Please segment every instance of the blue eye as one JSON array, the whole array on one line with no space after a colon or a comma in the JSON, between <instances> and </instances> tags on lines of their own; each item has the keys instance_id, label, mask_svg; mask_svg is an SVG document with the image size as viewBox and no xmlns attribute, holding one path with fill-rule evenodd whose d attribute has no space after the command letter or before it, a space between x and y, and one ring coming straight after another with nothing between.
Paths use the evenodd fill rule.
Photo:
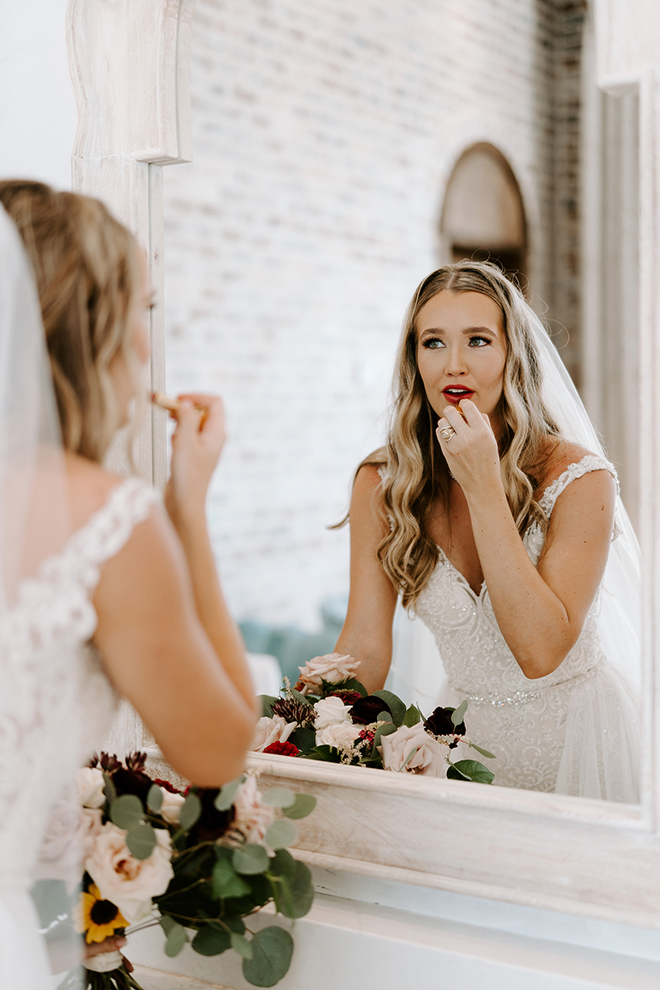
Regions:
<instances>
[{"instance_id":1,"label":"blue eye","mask_svg":"<svg viewBox=\"0 0 660 990\"><path fill-rule=\"evenodd\" d=\"M423 347L430 349L437 349L445 346L444 342L437 338L431 338L423 341Z\"/></svg>"},{"instance_id":2,"label":"blue eye","mask_svg":"<svg viewBox=\"0 0 660 990\"><path fill-rule=\"evenodd\" d=\"M470 338L470 346L480 347L482 346L486 346L490 344L490 339L482 336L475 336Z\"/></svg>"}]
</instances>

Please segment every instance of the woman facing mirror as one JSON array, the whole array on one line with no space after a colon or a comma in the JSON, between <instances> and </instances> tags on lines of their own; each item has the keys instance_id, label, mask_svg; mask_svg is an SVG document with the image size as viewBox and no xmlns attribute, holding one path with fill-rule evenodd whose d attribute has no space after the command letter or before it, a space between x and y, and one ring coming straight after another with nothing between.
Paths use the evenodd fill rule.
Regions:
<instances>
[{"instance_id":1,"label":"woman facing mirror","mask_svg":"<svg viewBox=\"0 0 660 990\"><path fill-rule=\"evenodd\" d=\"M496 784L627 802L639 801L639 719L634 680L639 651L629 637L630 607L622 598L638 570L638 547L617 493L617 478L545 331L518 288L493 264L466 261L443 267L421 282L411 303L398 352L392 421L386 446L364 460L357 471L351 504L351 587L347 618L335 649L361 661L360 677L370 691L383 687L391 662L393 617L398 596L433 632L448 676L442 704L469 702L468 732L496 754ZM627 652L617 648L617 634L625 625ZM609 595L601 622L601 593Z\"/></svg>"}]
</instances>

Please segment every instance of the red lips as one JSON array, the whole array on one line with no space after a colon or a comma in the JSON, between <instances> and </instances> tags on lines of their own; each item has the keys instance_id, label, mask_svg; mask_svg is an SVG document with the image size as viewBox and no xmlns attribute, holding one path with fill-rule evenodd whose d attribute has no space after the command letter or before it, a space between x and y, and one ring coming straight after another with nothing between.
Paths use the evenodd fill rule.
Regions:
<instances>
[{"instance_id":1,"label":"red lips","mask_svg":"<svg viewBox=\"0 0 660 990\"><path fill-rule=\"evenodd\" d=\"M447 401L454 404L458 404L465 399L469 399L474 395L474 391L460 386L448 386L443 390L443 394Z\"/></svg>"}]
</instances>

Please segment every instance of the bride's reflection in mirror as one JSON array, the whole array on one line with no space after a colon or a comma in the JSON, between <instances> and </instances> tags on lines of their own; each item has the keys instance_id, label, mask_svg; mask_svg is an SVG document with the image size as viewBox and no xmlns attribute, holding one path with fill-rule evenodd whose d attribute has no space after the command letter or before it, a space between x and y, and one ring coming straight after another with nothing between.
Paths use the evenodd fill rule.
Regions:
<instances>
[{"instance_id":1,"label":"bride's reflection in mirror","mask_svg":"<svg viewBox=\"0 0 660 990\"><path fill-rule=\"evenodd\" d=\"M347 617L336 648L360 661L360 679L370 692L383 687L389 671L396 596L433 631L447 676L441 703L455 707L469 700L468 733L494 752L496 784L621 802L639 801L638 647L631 631L629 595L638 577L637 543L617 492L617 479L578 396L544 328L519 289L495 264L462 261L433 272L418 286L408 312L396 360L393 410L386 446L365 459L357 471L351 504L351 589ZM602 596L608 599L600 620Z\"/></svg>"}]
</instances>

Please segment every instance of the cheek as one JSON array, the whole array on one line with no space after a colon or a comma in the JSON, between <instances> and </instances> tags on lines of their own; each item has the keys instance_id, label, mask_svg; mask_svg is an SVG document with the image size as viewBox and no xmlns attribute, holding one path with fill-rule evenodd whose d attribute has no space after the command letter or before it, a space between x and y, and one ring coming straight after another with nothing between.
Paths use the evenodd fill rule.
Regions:
<instances>
[{"instance_id":1,"label":"cheek","mask_svg":"<svg viewBox=\"0 0 660 990\"><path fill-rule=\"evenodd\" d=\"M133 345L137 359L142 364L146 364L149 360L151 351L150 344L150 333L147 321L143 319L137 323L133 336Z\"/></svg>"}]
</instances>

